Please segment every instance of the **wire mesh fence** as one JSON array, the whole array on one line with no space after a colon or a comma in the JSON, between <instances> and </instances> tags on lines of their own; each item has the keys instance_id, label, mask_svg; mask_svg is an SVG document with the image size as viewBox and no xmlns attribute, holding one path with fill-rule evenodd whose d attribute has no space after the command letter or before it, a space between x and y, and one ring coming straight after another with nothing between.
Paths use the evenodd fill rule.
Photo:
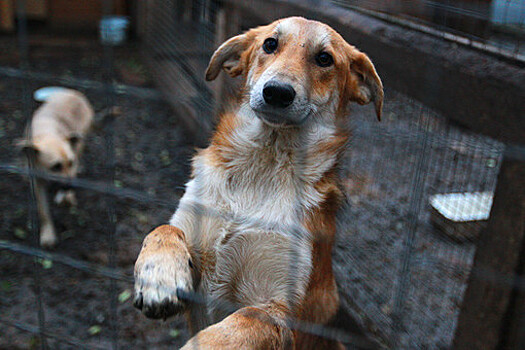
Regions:
<instances>
[{"instance_id":1,"label":"wire mesh fence","mask_svg":"<svg viewBox=\"0 0 525 350\"><path fill-rule=\"evenodd\" d=\"M525 25L525 9L523 1L518 0L472 1L468 0L460 1L439 0L435 1L415 1L334 0L333 2L344 7L348 7L368 13L426 33L467 45L492 53L497 54L523 62L524 58L523 45L523 29Z\"/></svg>"},{"instance_id":2,"label":"wire mesh fence","mask_svg":"<svg viewBox=\"0 0 525 350\"><path fill-rule=\"evenodd\" d=\"M435 225L436 214L432 215L431 196L442 193L493 192L495 185L498 166L502 156L502 145L492 140L459 131L440 116L404 96L391 95L385 125L376 126L370 121L356 119L355 135L346 166L350 205L341 214L341 232L348 232L341 236L335 258L341 262L351 260L351 264L339 264L346 267L339 276L352 288L348 302L361 313L369 315L372 327L382 332L389 331L402 337L396 341L404 348L449 347L452 338L457 314L472 262L475 245ZM476 235L483 223L479 222L468 229L472 235ZM472 206L472 202L463 205Z\"/></svg>"},{"instance_id":3,"label":"wire mesh fence","mask_svg":"<svg viewBox=\"0 0 525 350\"><path fill-rule=\"evenodd\" d=\"M138 3L135 15L141 23L141 45L132 43L122 47L101 46L93 36L81 34L58 35L28 28L22 6L18 11L17 37L0 37L5 49L0 55L1 97L0 144L1 208L3 216L0 238L0 322L2 326L0 346L12 348L164 348L182 345L189 336L181 319L175 319L160 327L134 310L130 304L133 287L132 268L145 233L168 219L175 209L190 171L190 158L195 144L202 144L213 128L216 95L203 78L208 59L218 44L217 22L221 4L214 1L158 1ZM379 124L367 107L352 107L348 124L353 136L339 169L347 201L338 214L338 234L333 258L343 308L366 332L375 335L383 346L394 348L450 348L476 248L476 239L487 220L471 221L465 226L445 217L432 203L436 195L493 193L506 146L500 142L465 130L417 101L387 87L384 120ZM21 137L36 105L30 96L40 86L57 84L83 90L97 110L119 105L123 114L97 122L83 157L84 171L78 179L68 180L44 173L26 164L13 145ZM36 178L77 188L80 206L73 208L54 208L62 243L52 252L38 246L39 229L34 197L28 195ZM360 330L341 322L335 327L295 321L290 323L291 328L344 342L350 348L374 348ZM423 2L425 6L442 9L446 21L453 22L451 13L458 16L480 17L476 10L435 2ZM459 214L483 205L484 197L475 196L469 201L453 202L451 211ZM500 276L487 269L478 273L497 284L513 283L514 276ZM191 294L182 297L197 303L205 303L205 295ZM521 47L519 41L513 47L501 45L519 59ZM251 26L255 21L248 13L239 27ZM169 98L169 102L152 86L154 81ZM214 208L207 208L207 215L214 215ZM523 2L512 2L509 6L522 6ZM225 304L226 313L235 307Z\"/></svg>"}]
</instances>

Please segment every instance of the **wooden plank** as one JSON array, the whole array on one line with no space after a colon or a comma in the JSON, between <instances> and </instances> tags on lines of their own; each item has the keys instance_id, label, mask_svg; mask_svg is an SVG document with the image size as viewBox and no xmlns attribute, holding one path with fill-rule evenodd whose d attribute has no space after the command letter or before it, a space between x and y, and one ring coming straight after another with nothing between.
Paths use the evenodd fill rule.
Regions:
<instances>
[{"instance_id":1,"label":"wooden plank","mask_svg":"<svg viewBox=\"0 0 525 350\"><path fill-rule=\"evenodd\" d=\"M47 1L37 0L25 0L26 14L27 18L32 19L39 19L41 20L46 18L48 14L48 10Z\"/></svg>"},{"instance_id":2,"label":"wooden plank","mask_svg":"<svg viewBox=\"0 0 525 350\"><path fill-rule=\"evenodd\" d=\"M76 27L93 26L97 25L103 13L102 1L98 0L49 0L49 14L50 24L54 26L72 26Z\"/></svg>"},{"instance_id":3,"label":"wooden plank","mask_svg":"<svg viewBox=\"0 0 525 350\"><path fill-rule=\"evenodd\" d=\"M0 0L0 30L9 32L14 30L14 12L13 1L11 0Z\"/></svg>"},{"instance_id":4,"label":"wooden plank","mask_svg":"<svg viewBox=\"0 0 525 350\"><path fill-rule=\"evenodd\" d=\"M525 245L524 245L521 256L522 257L521 266L522 268L519 274L521 282L512 300L512 302L509 308L508 323L506 326L505 336L501 343L501 349L525 349L525 274Z\"/></svg>"},{"instance_id":5,"label":"wooden plank","mask_svg":"<svg viewBox=\"0 0 525 350\"><path fill-rule=\"evenodd\" d=\"M250 13L258 15L262 23L267 23L279 18L296 15L319 20L328 24L338 31L350 42L368 54L376 66L386 88L392 88L409 96L438 111L451 120L474 131L494 138L506 143L522 144L525 139L524 107L525 103L525 70L515 64L503 61L478 51L438 38L414 31L323 2L291 0L246 1L242 0L225 0L225 3L233 4Z\"/></svg>"},{"instance_id":6,"label":"wooden plank","mask_svg":"<svg viewBox=\"0 0 525 350\"><path fill-rule=\"evenodd\" d=\"M117 15L128 15L127 2L126 0L113 0L114 10L114 14Z\"/></svg>"},{"instance_id":7,"label":"wooden plank","mask_svg":"<svg viewBox=\"0 0 525 350\"><path fill-rule=\"evenodd\" d=\"M506 331L509 312L515 287L516 272L523 268L523 248L525 241L525 162L512 160L504 159L498 179L492 211L486 229L482 231L475 257L473 267L459 317L454 343L454 349L494 349L507 341L502 331Z\"/></svg>"},{"instance_id":8,"label":"wooden plank","mask_svg":"<svg viewBox=\"0 0 525 350\"><path fill-rule=\"evenodd\" d=\"M101 0L49 0L49 15L51 24L55 26L71 26L73 27L96 26L103 15L107 14L114 15L127 15L127 0L114 0L111 4L105 3Z\"/></svg>"}]
</instances>

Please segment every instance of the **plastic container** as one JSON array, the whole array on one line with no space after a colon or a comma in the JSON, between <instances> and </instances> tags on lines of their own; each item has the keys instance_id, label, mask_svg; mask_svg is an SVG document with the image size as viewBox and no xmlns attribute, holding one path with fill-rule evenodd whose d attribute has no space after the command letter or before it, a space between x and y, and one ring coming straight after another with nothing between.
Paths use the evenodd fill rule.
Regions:
<instances>
[{"instance_id":1,"label":"plastic container","mask_svg":"<svg viewBox=\"0 0 525 350\"><path fill-rule=\"evenodd\" d=\"M124 16L104 16L101 20L99 25L100 33L100 39L103 44L110 45L120 45L126 41L127 33L127 28L129 24L129 19Z\"/></svg>"},{"instance_id":2,"label":"plastic container","mask_svg":"<svg viewBox=\"0 0 525 350\"><path fill-rule=\"evenodd\" d=\"M68 89L64 87L56 86L46 86L48 87L43 87L38 89L33 93L33 97L36 101L40 102L44 102L52 95L58 92L61 92L69 90Z\"/></svg>"}]
</instances>

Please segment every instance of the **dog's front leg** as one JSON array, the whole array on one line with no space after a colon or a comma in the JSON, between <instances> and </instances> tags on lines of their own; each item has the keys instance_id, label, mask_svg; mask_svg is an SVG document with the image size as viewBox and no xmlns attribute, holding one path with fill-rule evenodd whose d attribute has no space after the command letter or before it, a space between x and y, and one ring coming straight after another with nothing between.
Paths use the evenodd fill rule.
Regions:
<instances>
[{"instance_id":1,"label":"dog's front leg","mask_svg":"<svg viewBox=\"0 0 525 350\"><path fill-rule=\"evenodd\" d=\"M286 325L285 318L286 314L283 308L275 304L271 304L260 307L245 307L230 315L220 322L210 326L198 333L188 341L181 350L204 349L265 349L292 349L294 346L294 337L292 331Z\"/></svg>"},{"instance_id":2,"label":"dog's front leg","mask_svg":"<svg viewBox=\"0 0 525 350\"><path fill-rule=\"evenodd\" d=\"M56 236L55 229L50 211L49 204L47 196L47 187L45 183L38 179L35 183L35 195L37 203L37 208L39 216L40 224L40 242L41 246L48 248L55 246L57 242L57 238Z\"/></svg>"},{"instance_id":3,"label":"dog's front leg","mask_svg":"<svg viewBox=\"0 0 525 350\"><path fill-rule=\"evenodd\" d=\"M135 265L135 298L134 305L148 317L157 319L161 318L165 319L183 311L187 305L181 298L182 295L188 295L193 292L196 276L191 255L187 246L184 232L174 226L163 225L151 232L145 239L140 253Z\"/></svg>"}]
</instances>

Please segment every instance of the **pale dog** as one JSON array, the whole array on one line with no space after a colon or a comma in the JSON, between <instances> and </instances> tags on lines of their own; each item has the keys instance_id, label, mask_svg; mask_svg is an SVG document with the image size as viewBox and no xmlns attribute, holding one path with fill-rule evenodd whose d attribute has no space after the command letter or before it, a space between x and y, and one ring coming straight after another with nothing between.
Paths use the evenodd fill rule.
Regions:
<instances>
[{"instance_id":1,"label":"pale dog","mask_svg":"<svg viewBox=\"0 0 525 350\"><path fill-rule=\"evenodd\" d=\"M93 122L94 112L89 102L83 94L75 90L61 88L45 98L45 102L34 113L28 131L29 139L20 141L19 145L28 152L34 161L35 166L38 170L69 178L75 178L78 172L80 158L84 145L84 139ZM45 247L53 247L58 241L50 211L47 195L48 186L46 181L39 179L35 183L35 193L40 223L40 244ZM54 200L58 204L67 203L75 205L76 199L73 190L58 190Z\"/></svg>"},{"instance_id":2,"label":"pale dog","mask_svg":"<svg viewBox=\"0 0 525 350\"><path fill-rule=\"evenodd\" d=\"M321 23L297 17L291 17L249 31L224 42L213 55L206 73L207 80L214 80L222 68L232 76L243 75L243 92L238 106L222 116L210 146L194 156L192 178L169 225L160 226L147 236L135 266L135 305L151 318L165 318L185 310L193 336L184 348L236 348L334 348L341 344L289 328L288 319L324 324L332 319L338 307L338 295L331 264L331 251L335 233L335 215L341 195L337 181L336 164L347 140L347 133L340 125L346 114L346 106L351 100L361 104L374 102L378 118L381 114L383 93L381 81L367 56L348 44L331 28ZM199 302L188 302L192 295L204 296Z\"/></svg>"}]
</instances>

